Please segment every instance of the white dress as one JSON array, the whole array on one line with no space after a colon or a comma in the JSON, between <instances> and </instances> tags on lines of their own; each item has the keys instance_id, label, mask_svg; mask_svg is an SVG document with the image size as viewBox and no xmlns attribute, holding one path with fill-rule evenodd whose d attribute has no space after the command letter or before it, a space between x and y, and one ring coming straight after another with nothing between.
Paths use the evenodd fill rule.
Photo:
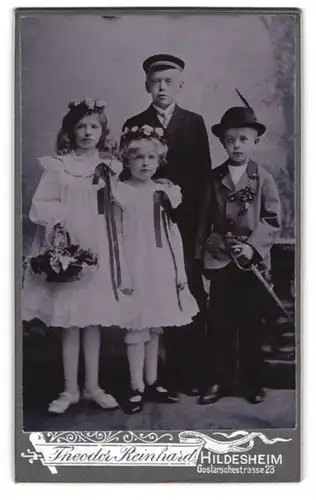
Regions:
<instances>
[{"instance_id":1,"label":"white dress","mask_svg":"<svg viewBox=\"0 0 316 500\"><path fill-rule=\"evenodd\" d=\"M193 317L199 312L197 304L187 285L187 278L184 264L182 239L177 225L168 221L164 223L163 209L159 204L158 209L160 228L158 232L160 241L157 246L157 228L154 222L154 192L161 190L167 194L173 208L177 207L181 202L182 198L180 188L174 185L160 184L153 182L140 187L135 187L130 180L125 182L133 192L136 215L136 227L133 235L134 243L128 243L129 253L128 251L129 264L133 271L137 299L140 306L138 316L134 322L133 329L139 329L153 327L180 326L191 323ZM186 285L181 291L178 286L182 283Z\"/></svg>"},{"instance_id":2,"label":"white dress","mask_svg":"<svg viewBox=\"0 0 316 500\"><path fill-rule=\"evenodd\" d=\"M50 283L42 276L35 275L28 269L25 276L22 294L22 320L38 318L48 325L62 327L95 325L128 327L136 312L134 298L123 293L120 289L131 287L130 275L126 263L124 237L123 233L129 222L129 215L121 210L122 206L114 205L114 213L117 225L122 284L115 292L110 263L110 248L105 215L98 212L97 192L106 185L100 177L97 185L92 182L97 165L103 161L98 152L90 157L80 157L73 154L55 157L44 157L39 160L44 172L32 201L30 219L38 225L38 233L42 233L38 240L44 240L57 222L63 222L70 236L71 242L86 250L90 249L98 258L98 268L77 281L69 283ZM126 186L117 182L117 176L122 168L121 163L113 158L111 165L111 184L114 200L118 193L122 202ZM37 242L35 242L32 254L36 255L38 251Z\"/></svg>"}]
</instances>

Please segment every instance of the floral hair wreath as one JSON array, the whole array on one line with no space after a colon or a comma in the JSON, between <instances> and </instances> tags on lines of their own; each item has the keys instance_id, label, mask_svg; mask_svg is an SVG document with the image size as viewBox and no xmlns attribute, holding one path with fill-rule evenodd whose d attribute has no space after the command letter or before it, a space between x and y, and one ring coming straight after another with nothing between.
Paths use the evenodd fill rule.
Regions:
<instances>
[{"instance_id":1,"label":"floral hair wreath","mask_svg":"<svg viewBox=\"0 0 316 500\"><path fill-rule=\"evenodd\" d=\"M166 144L166 141L164 137L164 132L163 128L159 127L152 127L148 125L136 126L136 125L130 128L125 127L122 134L122 140L135 139L155 139L159 141L163 144Z\"/></svg>"},{"instance_id":2,"label":"floral hair wreath","mask_svg":"<svg viewBox=\"0 0 316 500\"><path fill-rule=\"evenodd\" d=\"M88 99L86 99L81 101L77 100L71 100L68 105L68 109L72 110L80 106L85 106L88 110L93 112L94 111L99 113L103 112L106 107L106 103L105 101L100 99L96 100Z\"/></svg>"}]
</instances>

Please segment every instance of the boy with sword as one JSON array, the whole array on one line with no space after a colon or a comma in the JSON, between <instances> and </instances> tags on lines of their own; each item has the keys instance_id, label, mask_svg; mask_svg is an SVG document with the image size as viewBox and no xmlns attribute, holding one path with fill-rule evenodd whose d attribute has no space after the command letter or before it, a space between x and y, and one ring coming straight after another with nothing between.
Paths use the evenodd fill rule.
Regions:
<instances>
[{"instance_id":1,"label":"boy with sword","mask_svg":"<svg viewBox=\"0 0 316 500\"><path fill-rule=\"evenodd\" d=\"M213 170L212 177L203 205L197 239L197 258L203 259L205 276L210 280L210 295L208 316L210 349L210 366L213 384L208 390L208 402L214 402L223 397L231 394L235 380L234 369L238 358L240 370L242 393L246 400L253 404L262 402L265 395L263 388L262 321L265 288L262 283L266 278L258 269L259 264L264 274L269 275L270 265L270 250L280 229L280 201L277 188L272 175L251 159L251 155L266 127L258 121L253 110L243 96L237 91L245 106L231 108L226 111L220 122L212 127L212 132L220 140L229 158L221 165ZM203 397L198 401L203 405Z\"/></svg>"}]
</instances>

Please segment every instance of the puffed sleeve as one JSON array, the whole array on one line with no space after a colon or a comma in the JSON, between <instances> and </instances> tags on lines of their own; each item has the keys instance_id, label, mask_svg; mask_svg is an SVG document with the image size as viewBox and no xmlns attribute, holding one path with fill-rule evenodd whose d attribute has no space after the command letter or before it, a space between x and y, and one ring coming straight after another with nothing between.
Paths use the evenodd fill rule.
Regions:
<instances>
[{"instance_id":1,"label":"puffed sleeve","mask_svg":"<svg viewBox=\"0 0 316 500\"><path fill-rule=\"evenodd\" d=\"M113 156L103 159L101 158L102 161L100 163L96 168L96 173L98 167L103 164L107 166L110 173L110 178L112 194L116 199L116 185L119 179L119 176L123 169L123 166L121 162ZM93 182L93 188L97 191L104 187L105 184L101 176L98 175Z\"/></svg>"},{"instance_id":2,"label":"puffed sleeve","mask_svg":"<svg viewBox=\"0 0 316 500\"><path fill-rule=\"evenodd\" d=\"M61 200L61 192L62 188L61 179L61 171L62 165L61 161L56 158L48 157L39 158L39 163L44 169L42 176L33 198L29 216L31 221L40 225L46 226L48 230L50 229L59 222L64 222L63 206Z\"/></svg>"},{"instance_id":3,"label":"puffed sleeve","mask_svg":"<svg viewBox=\"0 0 316 500\"><path fill-rule=\"evenodd\" d=\"M121 172L122 172L123 168L123 166L121 162L113 156L111 159L111 161L108 166L113 176L118 177Z\"/></svg>"},{"instance_id":4,"label":"puffed sleeve","mask_svg":"<svg viewBox=\"0 0 316 500\"><path fill-rule=\"evenodd\" d=\"M181 188L177 185L173 184L169 183L171 184L159 184L159 190L166 192L170 201L172 208L177 208L182 202L182 197Z\"/></svg>"}]
</instances>

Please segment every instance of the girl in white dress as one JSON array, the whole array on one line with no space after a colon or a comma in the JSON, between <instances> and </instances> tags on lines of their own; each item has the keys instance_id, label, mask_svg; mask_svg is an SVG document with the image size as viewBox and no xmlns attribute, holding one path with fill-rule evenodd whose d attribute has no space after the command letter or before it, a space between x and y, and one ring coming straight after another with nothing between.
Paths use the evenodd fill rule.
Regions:
<instances>
[{"instance_id":1,"label":"girl in white dress","mask_svg":"<svg viewBox=\"0 0 316 500\"><path fill-rule=\"evenodd\" d=\"M157 382L157 370L159 338L165 326L180 326L190 323L198 311L196 302L189 290L185 271L181 236L177 225L173 222L174 210L182 201L180 187L166 181L158 183L151 179L165 158L168 149L163 138L163 130L145 125L141 127L136 126L123 131L121 150L124 166L124 177L130 176L125 182L134 192L134 200L133 204L136 208L136 227L134 233L134 243L129 239L128 251L130 266L134 273L135 293L140 305L139 314L125 338L127 349L131 381L131 389L126 406L127 413L141 412L143 398L165 403L177 403L177 398Z\"/></svg>"},{"instance_id":2,"label":"girl in white dress","mask_svg":"<svg viewBox=\"0 0 316 500\"><path fill-rule=\"evenodd\" d=\"M44 170L42 177L33 198L30 213L30 220L38 225L37 236L33 251L38 253L37 243L50 242L61 228L69 234L71 244L79 245L83 250L90 250L97 256L98 268L74 282L60 283L50 282L28 269L25 276L22 301L23 320L40 319L48 326L62 327L62 349L65 385L64 392L49 405L49 412L64 413L72 403L78 403L80 396L78 385L78 366L80 342L79 329L83 328L83 346L85 361L85 384L84 397L93 401L105 409L118 407L116 400L100 388L98 378L99 372L100 326L128 326L135 315L130 277L125 262L124 227L129 225L128 217L119 201L121 183L117 183L117 178L122 169L122 164L108 153L108 130L103 101L72 101L69 105L69 110L65 116L57 140L57 156L43 158L38 159Z\"/></svg>"}]
</instances>

